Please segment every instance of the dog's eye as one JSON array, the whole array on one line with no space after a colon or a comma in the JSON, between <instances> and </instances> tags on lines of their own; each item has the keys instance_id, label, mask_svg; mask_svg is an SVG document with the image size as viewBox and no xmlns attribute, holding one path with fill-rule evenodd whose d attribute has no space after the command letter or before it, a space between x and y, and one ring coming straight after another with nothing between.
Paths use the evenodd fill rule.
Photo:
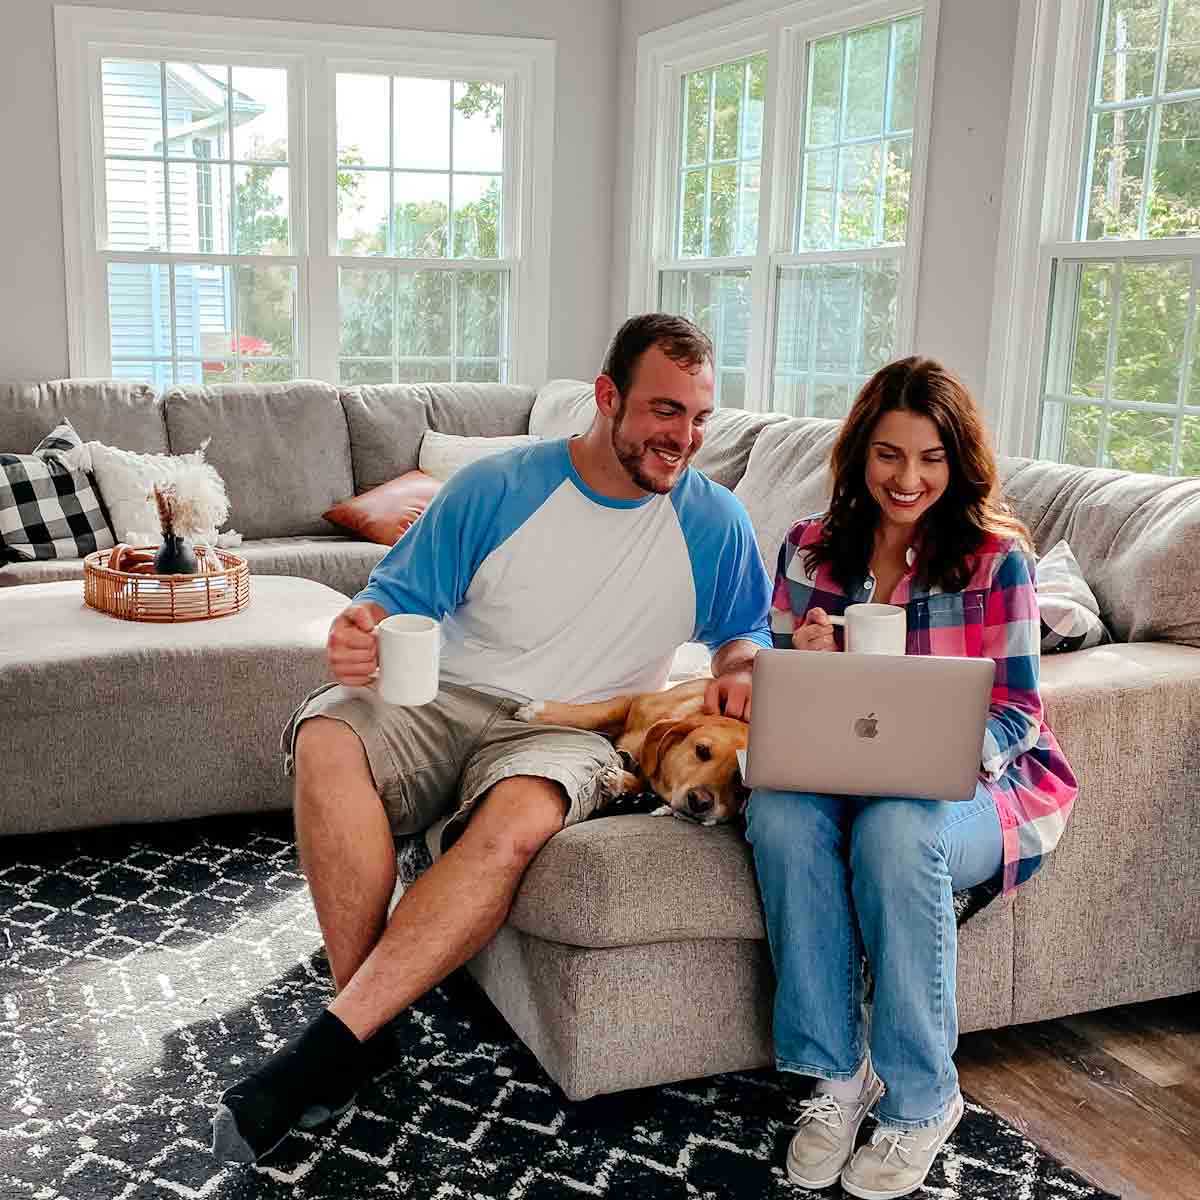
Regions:
<instances>
[{"instance_id":1,"label":"dog's eye","mask_svg":"<svg viewBox=\"0 0 1200 1200\"><path fill-rule=\"evenodd\" d=\"M695 746L696 757L702 761L710 761L712 754L711 748L707 745L702 743Z\"/></svg>"}]
</instances>

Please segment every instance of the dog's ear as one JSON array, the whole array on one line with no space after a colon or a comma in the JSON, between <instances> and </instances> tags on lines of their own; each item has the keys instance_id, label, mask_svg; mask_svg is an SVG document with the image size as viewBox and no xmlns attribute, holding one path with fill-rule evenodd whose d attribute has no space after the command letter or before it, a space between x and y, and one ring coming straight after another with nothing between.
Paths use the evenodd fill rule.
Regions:
<instances>
[{"instance_id":1,"label":"dog's ear","mask_svg":"<svg viewBox=\"0 0 1200 1200\"><path fill-rule=\"evenodd\" d=\"M694 720L689 718L683 721L664 719L653 724L645 735L640 756L640 765L643 776L649 781L657 772L663 756L670 745L686 736L694 726Z\"/></svg>"}]
</instances>

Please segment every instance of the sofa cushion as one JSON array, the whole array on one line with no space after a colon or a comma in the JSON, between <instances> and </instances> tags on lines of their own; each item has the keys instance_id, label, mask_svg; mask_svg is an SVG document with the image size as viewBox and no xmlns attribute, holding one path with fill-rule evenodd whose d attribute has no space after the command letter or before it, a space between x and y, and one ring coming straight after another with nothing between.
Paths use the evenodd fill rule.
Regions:
<instances>
[{"instance_id":1,"label":"sofa cushion","mask_svg":"<svg viewBox=\"0 0 1200 1200\"><path fill-rule=\"evenodd\" d=\"M829 455L839 427L838 421L815 418L786 418L761 428L751 449L744 473L733 492L747 508L756 532L759 548L768 569L773 575L780 547L787 532L797 520L826 510L830 496Z\"/></svg>"},{"instance_id":2,"label":"sofa cushion","mask_svg":"<svg viewBox=\"0 0 1200 1200\"><path fill-rule=\"evenodd\" d=\"M475 462L514 449L525 447L542 440L527 434L508 436L490 436L480 437L445 434L429 429L422 438L419 457L420 471L443 483L449 481L458 471Z\"/></svg>"},{"instance_id":3,"label":"sofa cushion","mask_svg":"<svg viewBox=\"0 0 1200 1200\"><path fill-rule=\"evenodd\" d=\"M1061 541L1037 562L1036 582L1041 624L1041 648L1043 653L1061 653L1091 648L1111 641L1111 637L1099 617L1098 604L1067 542Z\"/></svg>"},{"instance_id":4,"label":"sofa cushion","mask_svg":"<svg viewBox=\"0 0 1200 1200\"><path fill-rule=\"evenodd\" d=\"M577 946L606 947L701 938L761 938L765 935L749 849L740 831L732 826L705 828L672 818L637 815L601 818L568 827L546 844L525 875L508 921L517 929L548 940Z\"/></svg>"},{"instance_id":5,"label":"sofa cushion","mask_svg":"<svg viewBox=\"0 0 1200 1200\"><path fill-rule=\"evenodd\" d=\"M1165 640L1200 647L1200 554L1200 479L1177 479L1013 458L1000 461L1003 489L1018 515L1030 528L1040 554L1065 538L1100 604L1100 616L1119 641Z\"/></svg>"},{"instance_id":6,"label":"sofa cushion","mask_svg":"<svg viewBox=\"0 0 1200 1200\"><path fill-rule=\"evenodd\" d=\"M363 492L417 468L421 441L426 429L463 436L509 436L527 433L534 394L531 388L500 384L449 383L414 385L367 385L341 390L340 397L348 427L356 492Z\"/></svg>"},{"instance_id":7,"label":"sofa cushion","mask_svg":"<svg viewBox=\"0 0 1200 1200\"><path fill-rule=\"evenodd\" d=\"M224 480L230 501L229 525L249 539L330 534L337 532L320 514L354 491L346 420L336 388L316 381L296 381L292 383L175 388L165 396L166 423L172 454L194 451L210 436L206 457Z\"/></svg>"},{"instance_id":8,"label":"sofa cushion","mask_svg":"<svg viewBox=\"0 0 1200 1200\"><path fill-rule=\"evenodd\" d=\"M596 414L596 407L594 383L568 379L551 380L538 390L529 418L529 433L547 439L569 437L584 433L589 429Z\"/></svg>"},{"instance_id":9,"label":"sofa cushion","mask_svg":"<svg viewBox=\"0 0 1200 1200\"><path fill-rule=\"evenodd\" d=\"M751 412L725 407L714 412L706 425L703 444L691 463L711 479L731 489L735 488L744 475L751 453L758 437L764 428L789 420L784 414Z\"/></svg>"},{"instance_id":10,"label":"sofa cushion","mask_svg":"<svg viewBox=\"0 0 1200 1200\"><path fill-rule=\"evenodd\" d=\"M70 379L50 382L0 385L0 446L7 450L33 446L52 428L63 420L70 420L84 441L99 440L134 451L162 453L168 449L162 408L152 388L145 384L119 380Z\"/></svg>"},{"instance_id":11,"label":"sofa cushion","mask_svg":"<svg viewBox=\"0 0 1200 1200\"><path fill-rule=\"evenodd\" d=\"M364 587L373 567L387 553L388 547L371 542L340 536L270 538L244 543L234 551L246 558L252 575L276 575L299 576L316 581L348 597L353 596Z\"/></svg>"}]
</instances>

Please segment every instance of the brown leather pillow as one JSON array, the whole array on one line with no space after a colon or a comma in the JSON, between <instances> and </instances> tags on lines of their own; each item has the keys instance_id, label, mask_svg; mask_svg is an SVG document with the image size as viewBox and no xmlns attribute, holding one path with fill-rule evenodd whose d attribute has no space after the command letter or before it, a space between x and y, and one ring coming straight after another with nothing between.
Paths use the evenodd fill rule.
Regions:
<instances>
[{"instance_id":1,"label":"brown leather pillow","mask_svg":"<svg viewBox=\"0 0 1200 1200\"><path fill-rule=\"evenodd\" d=\"M395 479L339 503L323 514L325 519L369 541L389 546L394 544L418 518L441 488L442 483L419 470L412 470Z\"/></svg>"}]
</instances>

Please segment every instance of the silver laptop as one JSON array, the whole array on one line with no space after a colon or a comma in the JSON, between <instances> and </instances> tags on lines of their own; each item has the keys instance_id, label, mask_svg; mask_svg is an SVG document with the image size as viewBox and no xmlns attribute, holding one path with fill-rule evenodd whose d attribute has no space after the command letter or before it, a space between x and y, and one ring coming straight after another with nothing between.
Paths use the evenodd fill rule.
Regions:
<instances>
[{"instance_id":1,"label":"silver laptop","mask_svg":"<svg viewBox=\"0 0 1200 1200\"><path fill-rule=\"evenodd\" d=\"M749 742L743 766L743 781L751 787L857 796L898 796L947 801L972 799L979 773L995 665L991 659L763 650L755 656Z\"/></svg>"}]
</instances>

